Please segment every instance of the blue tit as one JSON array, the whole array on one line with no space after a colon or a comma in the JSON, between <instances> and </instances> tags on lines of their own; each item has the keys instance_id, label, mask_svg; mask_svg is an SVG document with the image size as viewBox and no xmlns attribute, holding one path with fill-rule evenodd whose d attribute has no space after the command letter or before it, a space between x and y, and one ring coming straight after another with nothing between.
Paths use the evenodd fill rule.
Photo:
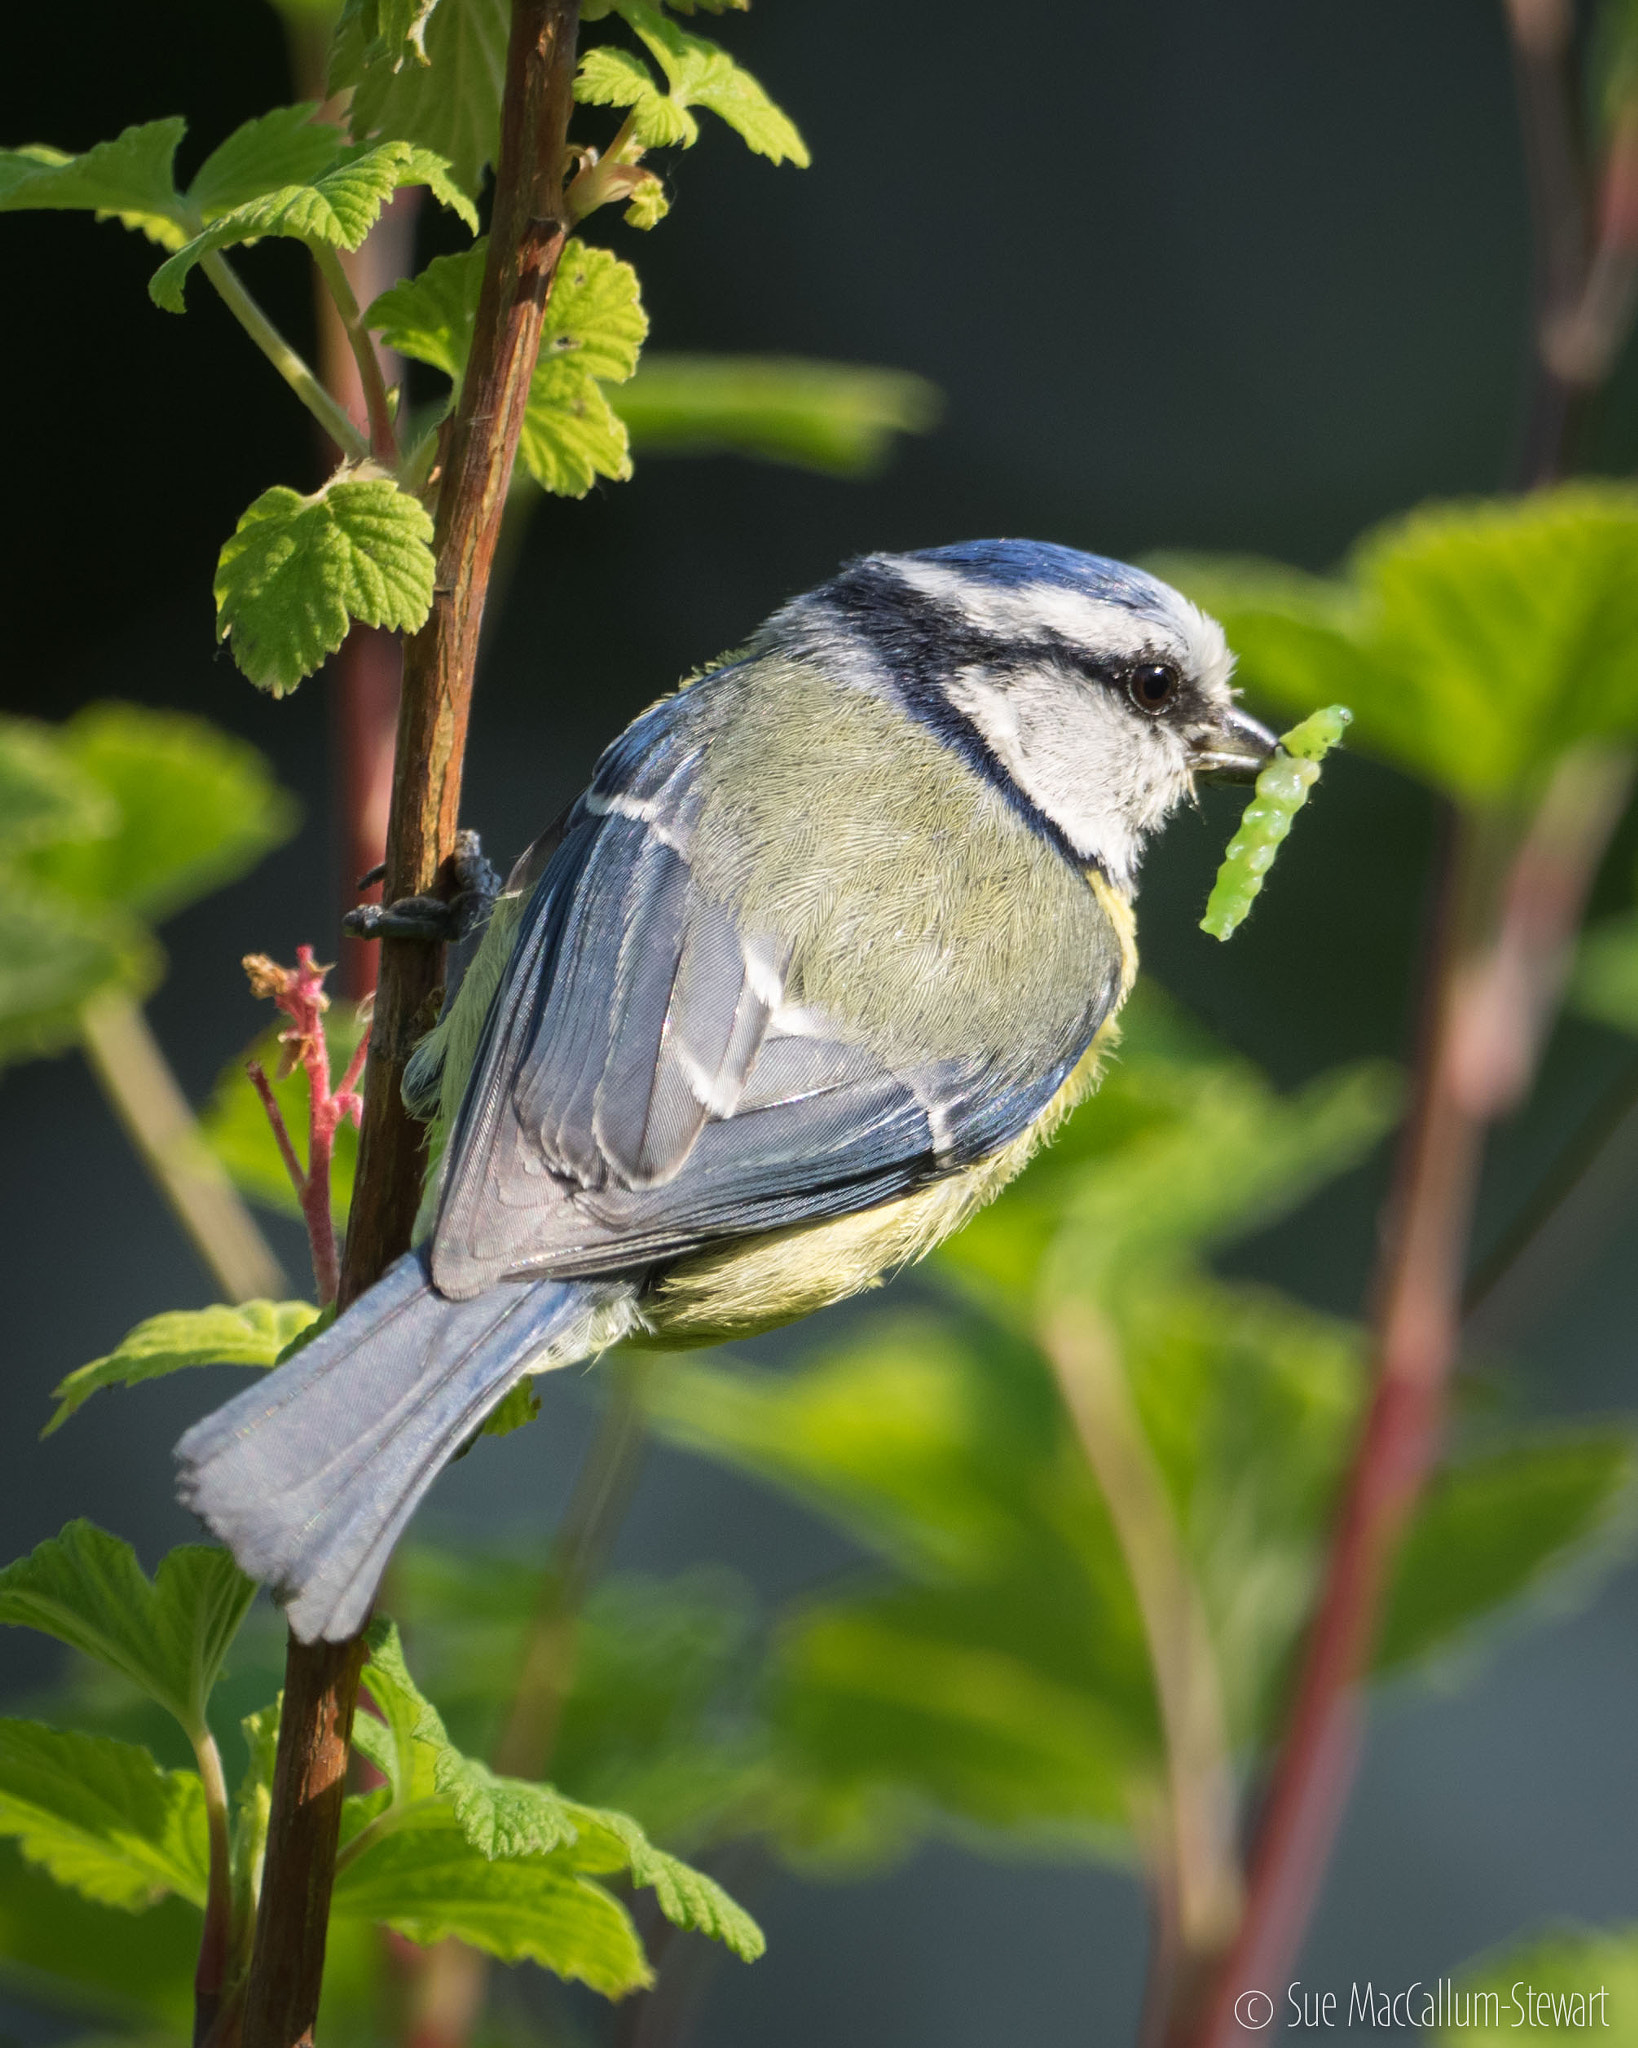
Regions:
<instances>
[{"instance_id":1,"label":"blue tit","mask_svg":"<svg viewBox=\"0 0 1638 2048\"><path fill-rule=\"evenodd\" d=\"M990 540L860 560L774 614L749 643L640 715L600 758L588 790L512 872L457 996L413 1058L405 1095L434 1124L418 1244L313 1343L181 1438L179 1493L254 1577L270 1582L298 1638L342 1640L362 1626L391 1547L440 1469L521 1378L591 1356L633 1334L675 1344L745 1337L849 1296L936 1245L1008 1182L1091 1085L1136 968L1132 898L1143 844L1204 772L1253 777L1274 739L1235 705L1222 630L1170 587L1131 567L1051 544Z\"/></svg>"}]
</instances>

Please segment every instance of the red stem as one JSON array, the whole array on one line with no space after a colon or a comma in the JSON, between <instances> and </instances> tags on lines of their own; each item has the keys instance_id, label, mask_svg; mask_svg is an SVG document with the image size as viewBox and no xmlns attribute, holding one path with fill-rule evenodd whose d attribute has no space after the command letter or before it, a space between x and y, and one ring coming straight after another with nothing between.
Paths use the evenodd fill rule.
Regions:
<instances>
[{"instance_id":1,"label":"red stem","mask_svg":"<svg viewBox=\"0 0 1638 2048\"><path fill-rule=\"evenodd\" d=\"M306 1177L296 1153L280 1108L264 1069L259 1061L247 1062L246 1072L260 1099L299 1201L305 1197Z\"/></svg>"}]
</instances>

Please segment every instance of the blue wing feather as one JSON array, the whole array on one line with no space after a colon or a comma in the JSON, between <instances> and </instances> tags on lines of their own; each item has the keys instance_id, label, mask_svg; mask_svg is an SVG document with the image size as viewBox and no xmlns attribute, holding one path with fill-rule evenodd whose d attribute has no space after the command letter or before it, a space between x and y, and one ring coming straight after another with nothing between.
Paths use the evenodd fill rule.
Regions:
<instances>
[{"instance_id":1,"label":"blue wing feather","mask_svg":"<svg viewBox=\"0 0 1638 2048\"><path fill-rule=\"evenodd\" d=\"M432 1273L444 1293L464 1299L509 1273L564 1277L640 1271L724 1238L845 1214L894 1197L996 1149L1033 1120L1078 1059L1117 991L1094 995L1070 1044L1018 1048L896 1069L870 1049L804 1021L783 1030L747 954L779 947L778 934L747 935L693 877L687 853L701 803L708 682L656 706L606 752L527 908L452 1138L432 1250Z\"/></svg>"}]
</instances>

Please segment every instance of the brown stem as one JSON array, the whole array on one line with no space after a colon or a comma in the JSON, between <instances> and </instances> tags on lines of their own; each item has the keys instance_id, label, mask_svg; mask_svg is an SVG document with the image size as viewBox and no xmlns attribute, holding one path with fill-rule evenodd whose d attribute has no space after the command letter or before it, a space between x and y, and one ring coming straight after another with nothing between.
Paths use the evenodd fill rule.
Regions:
<instances>
[{"instance_id":1,"label":"brown stem","mask_svg":"<svg viewBox=\"0 0 1638 2048\"><path fill-rule=\"evenodd\" d=\"M407 647L384 878L389 898L431 891L454 848L469 705L487 584L552 278L567 234L562 196L578 22L578 0L513 0L491 231L468 368L451 432L435 530L436 583L432 616ZM318 2003L346 1756L363 1643L302 1645L291 1639L244 2048L295 2048L310 2041ZM409 1245L424 1163L423 1133L403 1108L400 1091L405 1061L432 1014L442 964L432 947L384 941L368 1065L357 1181L341 1281L343 1307L370 1286Z\"/></svg>"},{"instance_id":2,"label":"brown stem","mask_svg":"<svg viewBox=\"0 0 1638 2048\"><path fill-rule=\"evenodd\" d=\"M243 2030L244 2048L292 2048L311 2042L317 2011L354 1705L366 1647L361 1637L339 1644L300 1645L292 1636L288 1649L280 1735L272 1789L270 1821Z\"/></svg>"}]
</instances>

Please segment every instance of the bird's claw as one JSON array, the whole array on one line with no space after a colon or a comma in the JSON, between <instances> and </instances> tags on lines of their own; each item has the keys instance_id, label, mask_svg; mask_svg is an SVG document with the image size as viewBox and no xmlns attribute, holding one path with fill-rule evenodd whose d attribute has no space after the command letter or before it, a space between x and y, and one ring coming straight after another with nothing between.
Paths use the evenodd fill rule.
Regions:
<instances>
[{"instance_id":1,"label":"bird's claw","mask_svg":"<svg viewBox=\"0 0 1638 2048\"><path fill-rule=\"evenodd\" d=\"M470 829L460 831L449 865L451 894L417 894L385 905L360 905L343 917L343 931L362 940L405 939L428 944L457 944L485 922L501 889L501 878L483 854L479 835ZM361 889L381 879L382 869L374 869L359 881Z\"/></svg>"}]
</instances>

